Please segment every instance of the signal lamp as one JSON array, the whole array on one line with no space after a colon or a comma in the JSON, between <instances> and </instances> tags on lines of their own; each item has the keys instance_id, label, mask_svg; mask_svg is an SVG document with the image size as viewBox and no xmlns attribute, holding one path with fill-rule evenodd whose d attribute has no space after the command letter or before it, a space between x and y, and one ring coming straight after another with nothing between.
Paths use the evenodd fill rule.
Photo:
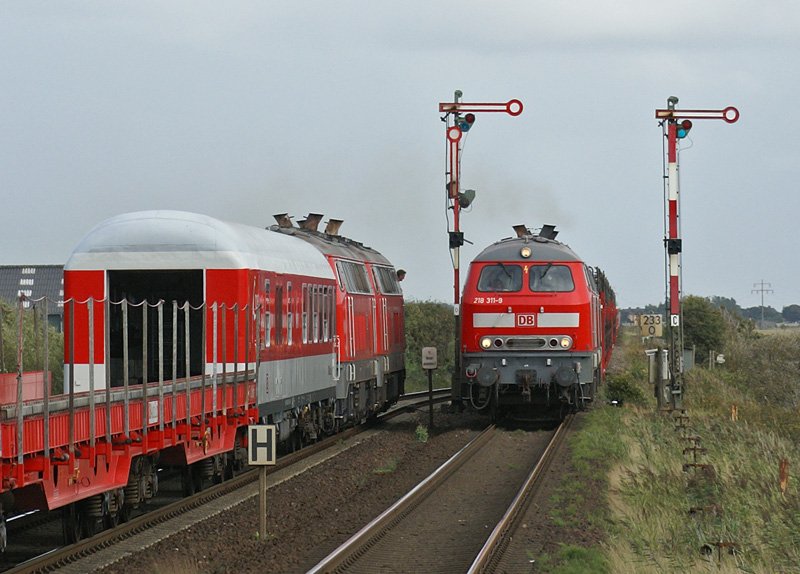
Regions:
<instances>
[{"instance_id":1,"label":"signal lamp","mask_svg":"<svg viewBox=\"0 0 800 574\"><path fill-rule=\"evenodd\" d=\"M520 250L520 256L523 258L529 258L531 255L531 248L527 246L523 246Z\"/></svg>"},{"instance_id":2,"label":"signal lamp","mask_svg":"<svg viewBox=\"0 0 800 574\"><path fill-rule=\"evenodd\" d=\"M693 124L690 120L686 119L679 123L677 127L677 138L681 139L686 137L691 129Z\"/></svg>"},{"instance_id":3,"label":"signal lamp","mask_svg":"<svg viewBox=\"0 0 800 574\"><path fill-rule=\"evenodd\" d=\"M465 208L469 207L474 200L476 194L475 190L468 189L463 192L458 194L458 203L461 208Z\"/></svg>"},{"instance_id":4,"label":"signal lamp","mask_svg":"<svg viewBox=\"0 0 800 574\"><path fill-rule=\"evenodd\" d=\"M475 115L472 113L467 113L462 117L458 116L455 123L463 132L467 132L471 128L475 121Z\"/></svg>"},{"instance_id":5,"label":"signal lamp","mask_svg":"<svg viewBox=\"0 0 800 574\"><path fill-rule=\"evenodd\" d=\"M491 339L489 337L485 337L480 340L480 346L484 349L488 349L491 347L492 343Z\"/></svg>"},{"instance_id":6,"label":"signal lamp","mask_svg":"<svg viewBox=\"0 0 800 574\"><path fill-rule=\"evenodd\" d=\"M565 349L570 347L571 343L570 339L566 337L565 337L560 340L560 346Z\"/></svg>"}]
</instances>

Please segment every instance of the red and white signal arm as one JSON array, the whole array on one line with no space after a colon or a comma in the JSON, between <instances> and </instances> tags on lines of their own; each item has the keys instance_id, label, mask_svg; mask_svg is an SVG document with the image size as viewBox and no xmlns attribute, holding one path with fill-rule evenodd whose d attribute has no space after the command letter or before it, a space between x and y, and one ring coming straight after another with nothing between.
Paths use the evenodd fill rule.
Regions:
<instances>
[{"instance_id":1,"label":"red and white signal arm","mask_svg":"<svg viewBox=\"0 0 800 574\"><path fill-rule=\"evenodd\" d=\"M257 466L260 465L276 465L276 457L277 429L275 425L248 425L248 464Z\"/></svg>"},{"instance_id":2,"label":"red and white signal arm","mask_svg":"<svg viewBox=\"0 0 800 574\"><path fill-rule=\"evenodd\" d=\"M535 327L535 314L531 313L529 314L521 313L516 315L516 325L519 327Z\"/></svg>"}]
</instances>

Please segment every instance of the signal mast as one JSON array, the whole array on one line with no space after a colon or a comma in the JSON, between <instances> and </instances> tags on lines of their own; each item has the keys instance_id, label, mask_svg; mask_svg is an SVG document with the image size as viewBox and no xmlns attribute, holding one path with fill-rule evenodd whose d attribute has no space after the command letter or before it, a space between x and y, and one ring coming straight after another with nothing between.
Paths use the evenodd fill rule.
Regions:
<instances>
[{"instance_id":1,"label":"signal mast","mask_svg":"<svg viewBox=\"0 0 800 574\"><path fill-rule=\"evenodd\" d=\"M667 209L665 226L667 230L664 240L666 253L667 291L667 310L669 314L669 386L664 386L660 373L657 378L658 390L657 395L659 407L682 408L683 390L683 328L681 304L681 263L682 241L680 236L679 217L678 141L685 138L693 126L692 120L713 119L720 119L729 124L735 123L739 118L739 111L733 105L720 110L679 110L675 108L679 100L675 95L667 99L667 109L657 109L655 113L667 142L667 172L664 177Z\"/></svg>"},{"instance_id":2,"label":"signal mast","mask_svg":"<svg viewBox=\"0 0 800 574\"><path fill-rule=\"evenodd\" d=\"M523 105L520 100L514 99L499 103L494 102L466 103L461 101L462 91L456 89L453 102L439 102L439 112L445 114L441 119L446 125L446 138L448 146L446 176L447 209L453 209L453 229L448 228L449 244L454 271L455 359L451 398L452 405L460 406L461 398L460 289L460 248L464 243L464 237L460 227L460 210L469 206L474 199L476 193L472 190L460 191L460 154L463 143L462 135L470 130L476 119L475 113L496 112L503 112L515 118L523 112Z\"/></svg>"}]
</instances>

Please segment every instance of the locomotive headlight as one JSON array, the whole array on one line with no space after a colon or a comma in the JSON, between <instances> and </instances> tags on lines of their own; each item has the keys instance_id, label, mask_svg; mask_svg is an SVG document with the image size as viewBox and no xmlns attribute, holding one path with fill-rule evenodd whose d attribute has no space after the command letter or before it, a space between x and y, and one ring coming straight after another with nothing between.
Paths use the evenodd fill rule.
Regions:
<instances>
[{"instance_id":1,"label":"locomotive headlight","mask_svg":"<svg viewBox=\"0 0 800 574\"><path fill-rule=\"evenodd\" d=\"M492 346L492 342L491 338L487 337L483 337L480 341L480 345L482 349L488 349Z\"/></svg>"},{"instance_id":2,"label":"locomotive headlight","mask_svg":"<svg viewBox=\"0 0 800 574\"><path fill-rule=\"evenodd\" d=\"M571 345L571 340L567 337L562 337L560 341L560 346L565 349L570 347Z\"/></svg>"},{"instance_id":3,"label":"locomotive headlight","mask_svg":"<svg viewBox=\"0 0 800 574\"><path fill-rule=\"evenodd\" d=\"M523 258L529 258L531 255L531 248L527 246L523 246L520 250L520 256Z\"/></svg>"}]
</instances>

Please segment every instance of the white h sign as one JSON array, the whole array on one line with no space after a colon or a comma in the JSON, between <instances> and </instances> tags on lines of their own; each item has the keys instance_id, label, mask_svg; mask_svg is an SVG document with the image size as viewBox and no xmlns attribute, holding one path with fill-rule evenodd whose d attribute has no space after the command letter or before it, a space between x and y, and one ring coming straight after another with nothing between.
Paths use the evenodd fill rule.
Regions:
<instances>
[{"instance_id":1,"label":"white h sign","mask_svg":"<svg viewBox=\"0 0 800 574\"><path fill-rule=\"evenodd\" d=\"M276 465L276 425L249 425L248 430L249 443L248 448L248 465Z\"/></svg>"}]
</instances>

